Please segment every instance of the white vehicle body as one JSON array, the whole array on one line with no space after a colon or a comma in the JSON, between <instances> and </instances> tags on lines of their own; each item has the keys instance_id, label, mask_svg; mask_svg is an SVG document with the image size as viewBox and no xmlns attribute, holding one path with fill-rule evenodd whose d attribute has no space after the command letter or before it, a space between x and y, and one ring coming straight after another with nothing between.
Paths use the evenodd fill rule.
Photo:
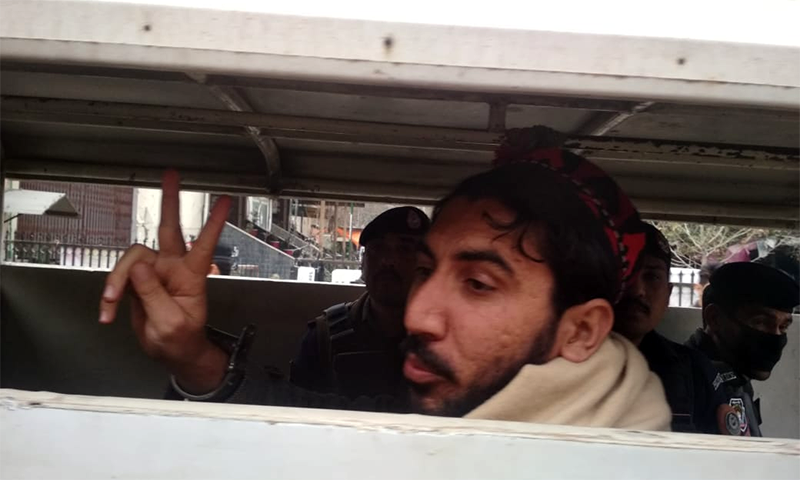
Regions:
<instances>
[{"instance_id":1,"label":"white vehicle body","mask_svg":"<svg viewBox=\"0 0 800 480\"><path fill-rule=\"evenodd\" d=\"M179 168L189 190L389 202L431 203L461 179L488 166L504 129L544 123L569 134L565 147L578 150L614 175L646 218L796 228L800 219L800 66L798 45L685 39L378 21L95 1L2 0L0 20L2 178L67 180L155 187L165 167ZM138 351L123 317L103 338L90 326L101 279L99 272L7 266L3 270L4 354L35 375L16 377L13 387L108 395L102 398L2 390L0 472L4 478L186 478L234 477L325 478L605 477L624 478L796 478L800 472L800 441L615 431L345 412L176 403L113 398L114 391L137 397L156 394L126 391L131 365L155 379L164 374ZM268 305L272 316L309 313L343 292L354 299L362 291L356 287L299 285L316 296L306 303L284 282L212 278L211 314L236 322L237 301L248 296L285 300ZM68 345L59 331L106 354L83 373L69 369L84 350ZM55 292L51 302L38 302L20 285L85 285L70 296ZM797 365L781 365L796 397L787 399L789 436L797 436ZM267 333L295 339L305 323L264 322ZM794 2L775 2L774 18L790 18L798 9ZM42 355L32 360L10 338L24 338ZM281 360L295 347L288 341L270 347ZM215 285L230 294L213 296Z\"/></svg>"}]
</instances>

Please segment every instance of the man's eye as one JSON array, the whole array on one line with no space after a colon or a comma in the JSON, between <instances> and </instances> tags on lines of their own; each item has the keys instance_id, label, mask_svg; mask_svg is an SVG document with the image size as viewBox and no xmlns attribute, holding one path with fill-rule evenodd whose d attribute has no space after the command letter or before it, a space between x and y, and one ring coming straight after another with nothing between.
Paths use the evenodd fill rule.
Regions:
<instances>
[{"instance_id":1,"label":"man's eye","mask_svg":"<svg viewBox=\"0 0 800 480\"><path fill-rule=\"evenodd\" d=\"M432 269L428 267L422 266L417 266L415 270L415 277L418 279L427 279L432 273Z\"/></svg>"},{"instance_id":2,"label":"man's eye","mask_svg":"<svg viewBox=\"0 0 800 480\"><path fill-rule=\"evenodd\" d=\"M416 248L412 245L404 244L400 244L396 249L397 253L404 255L407 255L416 253Z\"/></svg>"},{"instance_id":3,"label":"man's eye","mask_svg":"<svg viewBox=\"0 0 800 480\"><path fill-rule=\"evenodd\" d=\"M467 279L467 283L470 288L474 291L479 292L488 292L494 290L494 287L479 281L475 279Z\"/></svg>"}]
</instances>

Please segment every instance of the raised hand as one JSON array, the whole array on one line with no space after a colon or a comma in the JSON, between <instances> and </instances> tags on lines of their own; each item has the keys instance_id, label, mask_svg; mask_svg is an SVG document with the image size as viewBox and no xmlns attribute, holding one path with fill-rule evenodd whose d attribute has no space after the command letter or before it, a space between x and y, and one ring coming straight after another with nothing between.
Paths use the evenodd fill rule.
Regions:
<instances>
[{"instance_id":1,"label":"raised hand","mask_svg":"<svg viewBox=\"0 0 800 480\"><path fill-rule=\"evenodd\" d=\"M191 251L187 252L181 231L179 213L179 178L176 171L168 171L163 175L162 190L161 222L158 231L160 250L156 251L139 244L130 247L108 276L100 303L100 323L114 322L119 302L129 285L132 291L132 325L140 343L147 354L163 363L175 376L181 387L192 393L203 393L217 388L224 376L228 356L207 340L205 334L207 311L206 281L216 244L230 210L230 198L222 197L214 206L205 225Z\"/></svg>"}]
</instances>

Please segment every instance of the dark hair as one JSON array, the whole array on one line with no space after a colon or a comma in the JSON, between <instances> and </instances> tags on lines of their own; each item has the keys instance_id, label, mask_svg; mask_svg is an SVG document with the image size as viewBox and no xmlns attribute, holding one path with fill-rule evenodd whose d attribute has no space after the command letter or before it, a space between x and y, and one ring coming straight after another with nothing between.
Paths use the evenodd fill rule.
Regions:
<instances>
[{"instance_id":1,"label":"dark hair","mask_svg":"<svg viewBox=\"0 0 800 480\"><path fill-rule=\"evenodd\" d=\"M712 285L708 284L704 287L702 294L702 304L703 308L713 303L718 303L718 301L715 297L714 292Z\"/></svg>"},{"instance_id":2,"label":"dark hair","mask_svg":"<svg viewBox=\"0 0 800 480\"><path fill-rule=\"evenodd\" d=\"M704 288L702 295L702 311L704 312L709 305L714 304L730 318L740 305L736 300L727 296L717 295L713 286L709 282ZM704 314L701 314L702 320L702 325L704 328L708 325ZM717 269L720 265L716 265Z\"/></svg>"},{"instance_id":3,"label":"dark hair","mask_svg":"<svg viewBox=\"0 0 800 480\"><path fill-rule=\"evenodd\" d=\"M224 244L217 244L214 250L213 259L213 263L217 265L221 275L230 275L233 265L233 249L231 246Z\"/></svg>"},{"instance_id":4,"label":"dark hair","mask_svg":"<svg viewBox=\"0 0 800 480\"><path fill-rule=\"evenodd\" d=\"M575 188L556 174L535 164L516 163L498 167L464 180L455 190L436 205L433 215L434 223L444 207L454 198L466 198L471 201L486 199L496 200L516 214L515 220L506 224L500 223L488 215L484 217L488 224L503 235L519 232L518 247L522 254L533 261L546 263L553 273L555 286L552 301L557 318L568 308L596 298L606 299L613 304L621 287L619 277L620 265L610 246L600 223L579 197ZM541 258L536 258L525 251L524 240L533 236Z\"/></svg>"}]
</instances>

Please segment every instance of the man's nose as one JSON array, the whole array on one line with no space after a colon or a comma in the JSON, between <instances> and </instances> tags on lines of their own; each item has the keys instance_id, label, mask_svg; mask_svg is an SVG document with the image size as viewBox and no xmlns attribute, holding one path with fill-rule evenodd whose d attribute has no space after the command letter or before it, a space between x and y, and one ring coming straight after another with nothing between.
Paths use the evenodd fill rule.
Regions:
<instances>
[{"instance_id":1,"label":"man's nose","mask_svg":"<svg viewBox=\"0 0 800 480\"><path fill-rule=\"evenodd\" d=\"M645 283L642 278L642 274L637 274L632 280L628 288L629 294L636 298L643 298L646 292Z\"/></svg>"},{"instance_id":2,"label":"man's nose","mask_svg":"<svg viewBox=\"0 0 800 480\"><path fill-rule=\"evenodd\" d=\"M379 258L377 263L382 267L393 267L397 265L397 254L393 251L387 251Z\"/></svg>"},{"instance_id":3,"label":"man's nose","mask_svg":"<svg viewBox=\"0 0 800 480\"><path fill-rule=\"evenodd\" d=\"M409 335L415 335L423 337L429 340L441 340L447 333L447 308L448 302L446 293L441 282L433 276L425 282L413 288L410 294L406 308L404 324Z\"/></svg>"}]
</instances>

